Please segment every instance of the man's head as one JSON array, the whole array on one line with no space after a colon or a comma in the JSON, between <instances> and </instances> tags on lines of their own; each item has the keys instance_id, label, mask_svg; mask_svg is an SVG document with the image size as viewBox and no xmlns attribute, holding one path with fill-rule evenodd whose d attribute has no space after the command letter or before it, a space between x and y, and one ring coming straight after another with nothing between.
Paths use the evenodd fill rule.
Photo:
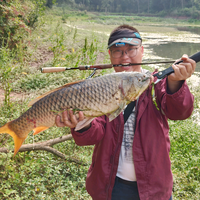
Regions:
<instances>
[{"instance_id":1,"label":"man's head","mask_svg":"<svg viewBox=\"0 0 200 200\"><path fill-rule=\"evenodd\" d=\"M113 64L120 64L137 63L141 63L142 59L143 53L142 39L137 29L131 26L127 25L121 25L113 30L110 35L108 42L109 53L111 62ZM115 67L115 71L117 72L124 71L140 71L141 69L140 65L134 66L119 67Z\"/></svg>"}]
</instances>

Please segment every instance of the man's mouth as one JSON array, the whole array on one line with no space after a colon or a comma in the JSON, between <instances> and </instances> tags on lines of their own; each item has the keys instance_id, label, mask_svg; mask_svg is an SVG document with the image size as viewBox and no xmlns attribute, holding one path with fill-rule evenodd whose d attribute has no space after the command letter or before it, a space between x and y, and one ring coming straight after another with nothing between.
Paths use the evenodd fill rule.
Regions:
<instances>
[{"instance_id":1,"label":"man's mouth","mask_svg":"<svg viewBox=\"0 0 200 200\"><path fill-rule=\"evenodd\" d=\"M124 67L126 67L130 66L130 63L122 63L121 65Z\"/></svg>"}]
</instances>

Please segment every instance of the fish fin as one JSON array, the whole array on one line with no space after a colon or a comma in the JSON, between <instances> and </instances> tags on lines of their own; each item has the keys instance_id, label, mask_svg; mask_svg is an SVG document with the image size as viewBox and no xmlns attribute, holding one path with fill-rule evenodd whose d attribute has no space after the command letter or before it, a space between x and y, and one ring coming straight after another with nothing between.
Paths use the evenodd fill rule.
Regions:
<instances>
[{"instance_id":1,"label":"fish fin","mask_svg":"<svg viewBox=\"0 0 200 200\"><path fill-rule=\"evenodd\" d=\"M75 128L75 131L77 131L83 128L88 125L93 121L95 117L94 118L90 118L88 117L83 120L78 122L78 123Z\"/></svg>"},{"instance_id":2,"label":"fish fin","mask_svg":"<svg viewBox=\"0 0 200 200\"><path fill-rule=\"evenodd\" d=\"M1 127L0 130L0 134L3 133L7 133L12 136L12 137L14 141L15 146L14 155L14 157L19 150L22 144L26 138L27 137L23 138L19 138L15 132L10 129L9 124L12 122L8 122L8 123Z\"/></svg>"},{"instance_id":3,"label":"fish fin","mask_svg":"<svg viewBox=\"0 0 200 200\"><path fill-rule=\"evenodd\" d=\"M35 135L39 133L48 129L50 127L42 126L41 127L37 127L32 130L34 131L33 135Z\"/></svg>"},{"instance_id":4,"label":"fish fin","mask_svg":"<svg viewBox=\"0 0 200 200\"><path fill-rule=\"evenodd\" d=\"M119 104L119 108L113 112L107 115L109 119L109 121L111 121L117 117L124 109L127 103L125 102L123 102Z\"/></svg>"},{"instance_id":5,"label":"fish fin","mask_svg":"<svg viewBox=\"0 0 200 200\"><path fill-rule=\"evenodd\" d=\"M31 106L38 101L48 95L63 88L68 87L70 86L84 81L85 80L79 80L79 81L68 83L60 87L59 87L47 92L40 96L36 98L29 102L28 106L30 107Z\"/></svg>"}]
</instances>

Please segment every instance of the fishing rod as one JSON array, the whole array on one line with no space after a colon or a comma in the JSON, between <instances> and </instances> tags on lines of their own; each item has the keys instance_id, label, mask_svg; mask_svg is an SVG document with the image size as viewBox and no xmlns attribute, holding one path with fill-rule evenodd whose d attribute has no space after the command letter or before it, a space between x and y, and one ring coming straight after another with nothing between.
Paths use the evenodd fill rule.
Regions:
<instances>
[{"instance_id":1,"label":"fishing rod","mask_svg":"<svg viewBox=\"0 0 200 200\"><path fill-rule=\"evenodd\" d=\"M84 70L93 70L92 75L91 73L89 77L86 78L91 78L95 73L97 69L105 69L109 68L116 67L135 65L143 65L154 64L169 63L173 63L176 61L162 61L158 62L142 63L138 63L120 64L115 64L117 65L109 64L89 65L82 65L78 67L71 68L61 67L55 67L41 68L41 72L44 73L59 72L67 70L77 70L75 69ZM169 75L175 71L173 70L172 66L164 70L160 71L152 76L157 77L157 79L156 83L163 79L165 77ZM196 63L200 61L200 51L191 56L189 58L194 60ZM177 60L175 64L178 64L184 61L180 60L178 62Z\"/></svg>"},{"instance_id":2,"label":"fishing rod","mask_svg":"<svg viewBox=\"0 0 200 200\"><path fill-rule=\"evenodd\" d=\"M41 72L43 73L47 73L60 72L68 70L94 70L96 71L98 69L106 69L114 67L130 66L137 65L145 65L156 64L160 64L173 63L176 61L161 61L159 62L152 62L140 63L136 63L120 64L115 64L117 65L109 64L105 64L89 65L81 65L78 67L49 67L41 68Z\"/></svg>"}]
</instances>

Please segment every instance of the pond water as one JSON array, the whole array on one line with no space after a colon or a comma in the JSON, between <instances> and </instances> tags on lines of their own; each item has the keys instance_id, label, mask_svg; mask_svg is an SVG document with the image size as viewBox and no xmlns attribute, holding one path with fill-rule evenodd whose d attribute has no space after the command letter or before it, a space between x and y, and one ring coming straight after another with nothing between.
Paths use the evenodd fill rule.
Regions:
<instances>
[{"instance_id":1,"label":"pond water","mask_svg":"<svg viewBox=\"0 0 200 200\"><path fill-rule=\"evenodd\" d=\"M199 43L181 42L168 42L170 43L160 44L150 44L148 48L149 48L153 49L153 53L159 56L159 57L166 58L166 61L169 57L170 58L173 60L175 60L179 58L184 54L186 54L189 56L190 56L200 51L200 45ZM200 62L198 63L197 64L196 71L200 72Z\"/></svg>"},{"instance_id":2,"label":"pond water","mask_svg":"<svg viewBox=\"0 0 200 200\"><path fill-rule=\"evenodd\" d=\"M144 46L148 53L148 51L154 56L148 57L146 58L151 60L151 59L155 61L156 60L162 59L167 61L170 60L176 60L182 56L184 54L188 54L186 55L190 56L200 51L200 27L173 27L176 31L169 33L165 32L165 33L161 32L163 33L156 32L158 33L150 34L148 32L148 36L143 37L147 40ZM200 72L200 61L198 64L197 62L196 72ZM164 67L169 67L169 63L168 65L161 65ZM165 27L161 27L159 28L165 29Z\"/></svg>"},{"instance_id":3,"label":"pond water","mask_svg":"<svg viewBox=\"0 0 200 200\"><path fill-rule=\"evenodd\" d=\"M177 30L182 31L188 31L192 33L195 33L200 35L200 27L194 26L185 26L183 27L179 26L181 27L177 27L176 26Z\"/></svg>"}]
</instances>

